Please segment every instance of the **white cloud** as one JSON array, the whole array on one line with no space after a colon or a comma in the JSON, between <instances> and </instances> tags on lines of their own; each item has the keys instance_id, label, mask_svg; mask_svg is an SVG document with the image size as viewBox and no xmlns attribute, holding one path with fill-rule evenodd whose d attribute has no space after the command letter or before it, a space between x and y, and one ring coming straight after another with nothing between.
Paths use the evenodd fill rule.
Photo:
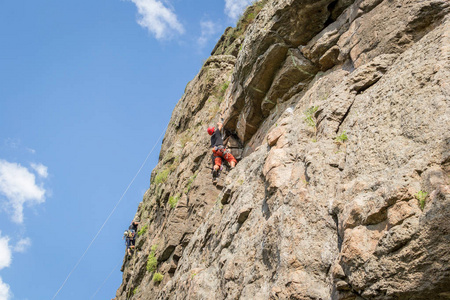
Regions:
<instances>
[{"instance_id":1,"label":"white cloud","mask_svg":"<svg viewBox=\"0 0 450 300\"><path fill-rule=\"evenodd\" d=\"M48 176L48 168L42 164L38 163L40 164L31 163L31 167L38 173L38 175L44 178L47 178Z\"/></svg>"},{"instance_id":2,"label":"white cloud","mask_svg":"<svg viewBox=\"0 0 450 300\"><path fill-rule=\"evenodd\" d=\"M9 246L9 238L7 237L2 237L1 234L1 230L0 232L0 270L6 267L9 267L11 263L12 259L12 255L11 250ZM10 289L9 285L3 282L1 276L0 279L0 300L6 300L10 299L11 296Z\"/></svg>"},{"instance_id":3,"label":"white cloud","mask_svg":"<svg viewBox=\"0 0 450 300\"><path fill-rule=\"evenodd\" d=\"M12 255L11 250L9 246L9 237L2 237L0 231L0 270L6 267L9 267L11 263L12 259Z\"/></svg>"},{"instance_id":4,"label":"white cloud","mask_svg":"<svg viewBox=\"0 0 450 300\"><path fill-rule=\"evenodd\" d=\"M179 22L176 14L169 8L164 5L161 1L155 0L128 0L135 4L138 10L139 15L139 19L137 21L139 25L147 29L150 33L154 34L157 39L163 39L171 37L175 33L184 33L184 29L183 25Z\"/></svg>"},{"instance_id":5,"label":"white cloud","mask_svg":"<svg viewBox=\"0 0 450 300\"><path fill-rule=\"evenodd\" d=\"M11 163L0 159L0 194L3 194L6 198L6 203L0 203L4 205L7 211L11 213L12 220L17 223L23 223L23 206L26 204L31 205L44 203L46 191L43 187L37 185L35 175L31 173L28 169L16 163Z\"/></svg>"},{"instance_id":6,"label":"white cloud","mask_svg":"<svg viewBox=\"0 0 450 300\"><path fill-rule=\"evenodd\" d=\"M29 238L21 238L14 247L13 250L16 252L22 253L26 252L26 251L31 245L31 239Z\"/></svg>"},{"instance_id":7,"label":"white cloud","mask_svg":"<svg viewBox=\"0 0 450 300\"><path fill-rule=\"evenodd\" d=\"M11 296L10 288L9 285L3 282L1 276L0 278L0 300L9 300Z\"/></svg>"},{"instance_id":8,"label":"white cloud","mask_svg":"<svg viewBox=\"0 0 450 300\"><path fill-rule=\"evenodd\" d=\"M252 0L225 0L225 13L233 20L237 20L239 16L243 13L245 8L253 2Z\"/></svg>"},{"instance_id":9,"label":"white cloud","mask_svg":"<svg viewBox=\"0 0 450 300\"><path fill-rule=\"evenodd\" d=\"M2 236L0 230L0 270L10 266L12 261L12 250L19 252L24 252L31 244L31 239L27 238L20 239L18 243L14 246L14 250L9 244L10 238L7 236ZM2 278L0 276L0 300L9 300L12 296L9 285L3 282Z\"/></svg>"},{"instance_id":10,"label":"white cloud","mask_svg":"<svg viewBox=\"0 0 450 300\"><path fill-rule=\"evenodd\" d=\"M209 39L219 32L221 28L220 25L215 23L211 21L203 21L200 23L201 29L201 35L198 39L198 43L200 47L204 47Z\"/></svg>"}]
</instances>

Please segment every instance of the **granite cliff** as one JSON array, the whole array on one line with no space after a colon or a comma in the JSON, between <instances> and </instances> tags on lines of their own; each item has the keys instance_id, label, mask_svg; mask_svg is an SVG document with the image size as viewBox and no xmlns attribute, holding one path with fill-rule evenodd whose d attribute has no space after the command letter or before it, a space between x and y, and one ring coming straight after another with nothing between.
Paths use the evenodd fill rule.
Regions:
<instances>
[{"instance_id":1,"label":"granite cliff","mask_svg":"<svg viewBox=\"0 0 450 300\"><path fill-rule=\"evenodd\" d=\"M141 220L135 256L124 260L122 284L117 291L115 300L177 299L450 299L450 2L446 0L262 0L249 7L235 28L227 29L198 74L186 87L185 93L174 109L161 149L159 163L152 173L150 186L135 215ZM219 115L224 117L224 132L231 137L230 146L241 161L233 170L224 169L216 186L211 183L211 159L206 128L219 121Z\"/></svg>"}]
</instances>

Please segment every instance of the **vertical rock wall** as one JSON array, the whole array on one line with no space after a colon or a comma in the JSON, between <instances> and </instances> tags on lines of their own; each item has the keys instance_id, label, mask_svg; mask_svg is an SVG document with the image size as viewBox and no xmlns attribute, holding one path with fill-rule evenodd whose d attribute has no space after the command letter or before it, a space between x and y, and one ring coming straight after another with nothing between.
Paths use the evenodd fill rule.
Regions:
<instances>
[{"instance_id":1,"label":"vertical rock wall","mask_svg":"<svg viewBox=\"0 0 450 300\"><path fill-rule=\"evenodd\" d=\"M245 14L237 28L227 30L198 75L187 85L185 94L175 108L162 147L159 164L152 173L151 184L137 213L142 222L136 255L124 261L124 279L115 299L450 299L450 178L450 2L445 0L274 0L259 2ZM224 115L226 132L238 137L244 147L243 158L232 171L224 170L218 185L211 184L209 142L205 128L217 122L220 114ZM147 261L157 259L156 269L147 271ZM155 272L164 275L161 282L152 279Z\"/></svg>"}]
</instances>

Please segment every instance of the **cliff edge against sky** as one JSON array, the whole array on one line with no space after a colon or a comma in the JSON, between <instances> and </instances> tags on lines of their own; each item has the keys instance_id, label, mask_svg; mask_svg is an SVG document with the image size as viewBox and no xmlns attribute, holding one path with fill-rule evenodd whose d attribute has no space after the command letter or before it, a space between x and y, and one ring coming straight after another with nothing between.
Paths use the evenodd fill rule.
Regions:
<instances>
[{"instance_id":1,"label":"cliff edge against sky","mask_svg":"<svg viewBox=\"0 0 450 300\"><path fill-rule=\"evenodd\" d=\"M262 0L249 7L235 28L228 28L195 78L187 84L185 92L175 108L162 145L159 163L152 173L150 186L136 214L141 220L135 256L124 260L122 284L117 291L115 300L181 299L450 299L450 15L450 1L444 0ZM235 169L223 171L218 185L212 185L209 139L205 129L219 121L219 115L224 117L225 133L233 138L230 143L240 160Z\"/></svg>"}]
</instances>

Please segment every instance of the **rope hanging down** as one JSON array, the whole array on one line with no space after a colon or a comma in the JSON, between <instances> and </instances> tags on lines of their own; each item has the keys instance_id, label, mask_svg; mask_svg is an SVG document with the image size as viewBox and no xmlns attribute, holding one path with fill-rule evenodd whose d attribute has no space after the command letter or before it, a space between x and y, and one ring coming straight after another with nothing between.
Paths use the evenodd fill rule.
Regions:
<instances>
[{"instance_id":1,"label":"rope hanging down","mask_svg":"<svg viewBox=\"0 0 450 300\"><path fill-rule=\"evenodd\" d=\"M107 282L109 278L122 262L120 260L119 262L110 273L100 286L96 291L91 297L90 299L92 300L102 288L106 282Z\"/></svg>"},{"instance_id":2,"label":"rope hanging down","mask_svg":"<svg viewBox=\"0 0 450 300\"><path fill-rule=\"evenodd\" d=\"M168 125L167 125L156 142L151 150L148 154L141 166L134 177L129 184L117 203L101 227L88 246L85 251L80 258L64 281L61 286L55 294L52 299L53 300L54 300L65 285L67 281L83 259L86 254L99 235L110 218L113 214L134 181L139 174L158 143L161 138L166 131L168 127Z\"/></svg>"}]
</instances>

